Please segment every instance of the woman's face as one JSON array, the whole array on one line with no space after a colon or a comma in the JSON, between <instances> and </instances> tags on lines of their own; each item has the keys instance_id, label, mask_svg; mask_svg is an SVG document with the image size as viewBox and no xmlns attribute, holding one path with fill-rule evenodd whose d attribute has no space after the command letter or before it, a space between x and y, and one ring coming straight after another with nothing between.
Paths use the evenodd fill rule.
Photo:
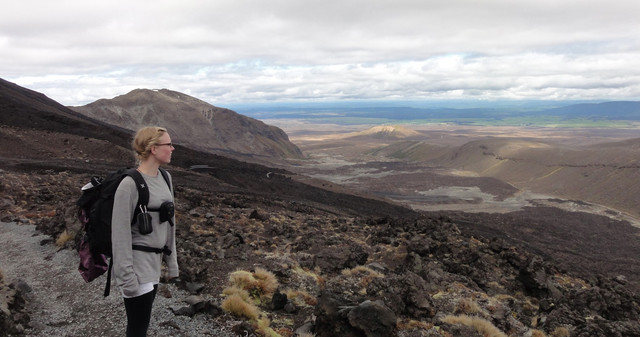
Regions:
<instances>
[{"instance_id":1,"label":"woman's face","mask_svg":"<svg viewBox=\"0 0 640 337\"><path fill-rule=\"evenodd\" d=\"M152 147L152 155L162 164L169 164L171 161L171 157L172 153L175 149L171 143L171 139L168 133L164 133L158 140L158 143Z\"/></svg>"}]
</instances>

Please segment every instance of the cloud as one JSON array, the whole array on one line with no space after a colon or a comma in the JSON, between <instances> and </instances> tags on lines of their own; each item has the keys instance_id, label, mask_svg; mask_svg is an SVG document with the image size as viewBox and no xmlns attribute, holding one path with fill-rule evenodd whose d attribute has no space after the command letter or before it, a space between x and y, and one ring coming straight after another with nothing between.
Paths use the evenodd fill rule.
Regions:
<instances>
[{"instance_id":1,"label":"cloud","mask_svg":"<svg viewBox=\"0 0 640 337\"><path fill-rule=\"evenodd\" d=\"M0 76L29 88L40 91L64 104L81 105L101 98L118 96L136 88L167 88L184 92L215 104L288 100L477 98L485 99L640 99L640 24L636 17L640 10L640 2L625 1L533 0L518 1L484 0L427 1L423 0L267 1L251 0L115 1L108 2L23 0L9 4L0 14Z\"/></svg>"}]
</instances>

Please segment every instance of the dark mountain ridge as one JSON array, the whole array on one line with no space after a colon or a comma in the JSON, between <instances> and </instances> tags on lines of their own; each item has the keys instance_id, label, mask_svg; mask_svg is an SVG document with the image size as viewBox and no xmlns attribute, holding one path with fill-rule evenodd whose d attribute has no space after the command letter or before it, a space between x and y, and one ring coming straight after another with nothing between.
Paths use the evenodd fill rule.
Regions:
<instances>
[{"instance_id":1,"label":"dark mountain ridge","mask_svg":"<svg viewBox=\"0 0 640 337\"><path fill-rule=\"evenodd\" d=\"M129 133L125 129L114 127L102 122L89 118L70 109L52 100L43 94L29 89L24 88L0 78L0 124L4 126L51 131L65 130L66 133L94 138L108 141L121 146L127 146L126 141Z\"/></svg>"}]
</instances>

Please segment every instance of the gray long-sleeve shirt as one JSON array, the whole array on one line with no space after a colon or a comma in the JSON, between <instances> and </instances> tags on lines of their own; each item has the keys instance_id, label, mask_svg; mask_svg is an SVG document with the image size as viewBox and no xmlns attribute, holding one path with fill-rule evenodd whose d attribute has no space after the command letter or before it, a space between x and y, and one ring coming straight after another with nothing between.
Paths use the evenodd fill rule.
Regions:
<instances>
[{"instance_id":1,"label":"gray long-sleeve shirt","mask_svg":"<svg viewBox=\"0 0 640 337\"><path fill-rule=\"evenodd\" d=\"M139 234L137 226L130 224L138 199L138 194L134 180L130 177L125 177L117 189L114 200L112 219L112 235L113 269L116 285L120 287L125 296L132 296L136 294L140 284L151 282L158 283L161 275L161 267L163 256L167 265L169 277L177 277L179 273L175 240L175 226L171 226L168 221L159 223L159 212L150 212L152 219L153 232L146 235ZM142 175L148 186L149 194L148 209L157 209L164 201L173 201L173 195L162 175L158 172L157 176ZM162 248L166 246L172 251L171 255L167 255L141 251L132 249L132 245L138 245L156 248Z\"/></svg>"}]
</instances>

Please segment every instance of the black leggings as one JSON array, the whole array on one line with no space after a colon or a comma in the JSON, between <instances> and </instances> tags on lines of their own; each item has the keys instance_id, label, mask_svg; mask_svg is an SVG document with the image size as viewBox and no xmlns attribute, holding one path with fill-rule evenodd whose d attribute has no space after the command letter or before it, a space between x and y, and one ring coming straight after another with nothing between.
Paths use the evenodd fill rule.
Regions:
<instances>
[{"instance_id":1,"label":"black leggings","mask_svg":"<svg viewBox=\"0 0 640 337\"><path fill-rule=\"evenodd\" d=\"M133 298L124 298L124 302L127 316L127 328L126 337L146 337L150 321L153 303L154 302L157 290L157 285L154 285L153 291Z\"/></svg>"}]
</instances>

